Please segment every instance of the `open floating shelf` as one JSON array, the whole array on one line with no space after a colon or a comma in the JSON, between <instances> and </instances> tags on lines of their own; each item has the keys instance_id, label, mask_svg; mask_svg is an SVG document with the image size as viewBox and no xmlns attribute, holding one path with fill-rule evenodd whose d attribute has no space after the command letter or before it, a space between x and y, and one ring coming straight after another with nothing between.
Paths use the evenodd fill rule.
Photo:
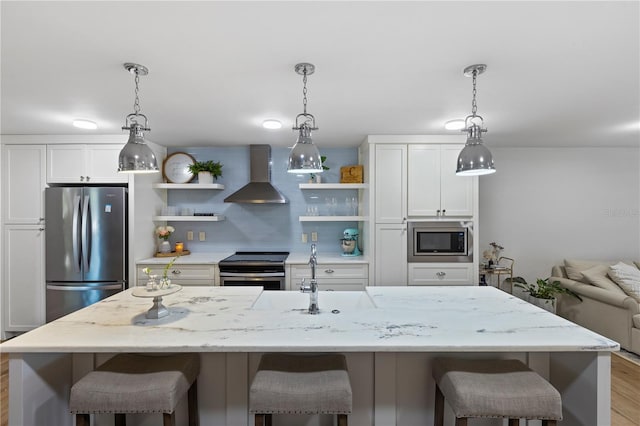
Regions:
<instances>
[{"instance_id":1,"label":"open floating shelf","mask_svg":"<svg viewBox=\"0 0 640 426\"><path fill-rule=\"evenodd\" d=\"M299 216L299 222L340 222L361 221L367 221L369 217L363 216Z\"/></svg>"},{"instance_id":2,"label":"open floating shelf","mask_svg":"<svg viewBox=\"0 0 640 426\"><path fill-rule=\"evenodd\" d=\"M210 222L221 221L225 220L225 216L221 215L217 215L215 216L154 216L153 219L155 221L178 221L199 222Z\"/></svg>"},{"instance_id":3,"label":"open floating shelf","mask_svg":"<svg viewBox=\"0 0 640 426\"><path fill-rule=\"evenodd\" d=\"M329 190L334 189L332 190L339 189L366 189L369 185L365 183L300 183L299 186L300 189L325 189Z\"/></svg>"},{"instance_id":4,"label":"open floating shelf","mask_svg":"<svg viewBox=\"0 0 640 426\"><path fill-rule=\"evenodd\" d=\"M187 183L184 184L166 183L155 183L152 188L165 189L201 189L199 190L207 189L224 190L225 188L223 184L214 183L212 184Z\"/></svg>"}]
</instances>

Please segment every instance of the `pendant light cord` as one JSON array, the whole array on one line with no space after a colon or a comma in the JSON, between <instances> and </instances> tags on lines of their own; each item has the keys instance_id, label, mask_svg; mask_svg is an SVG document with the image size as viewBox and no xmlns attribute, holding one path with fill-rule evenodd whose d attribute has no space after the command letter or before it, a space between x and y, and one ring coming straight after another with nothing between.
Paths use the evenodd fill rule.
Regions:
<instances>
[{"instance_id":1,"label":"pendant light cord","mask_svg":"<svg viewBox=\"0 0 640 426\"><path fill-rule=\"evenodd\" d=\"M473 87L472 92L472 116L475 117L476 115L477 109L476 96L477 92L476 87L476 81L477 73L478 71L474 69L473 71L472 78L472 83Z\"/></svg>"},{"instance_id":2,"label":"pendant light cord","mask_svg":"<svg viewBox=\"0 0 640 426\"><path fill-rule=\"evenodd\" d=\"M303 72L303 112L305 116L307 113L307 69L308 68L304 67Z\"/></svg>"},{"instance_id":3,"label":"pendant light cord","mask_svg":"<svg viewBox=\"0 0 640 426\"><path fill-rule=\"evenodd\" d=\"M135 80L134 78L135 84L135 98L133 108L134 106L134 112L137 117L139 114L140 109L139 96L139 74L137 70L135 72Z\"/></svg>"}]
</instances>

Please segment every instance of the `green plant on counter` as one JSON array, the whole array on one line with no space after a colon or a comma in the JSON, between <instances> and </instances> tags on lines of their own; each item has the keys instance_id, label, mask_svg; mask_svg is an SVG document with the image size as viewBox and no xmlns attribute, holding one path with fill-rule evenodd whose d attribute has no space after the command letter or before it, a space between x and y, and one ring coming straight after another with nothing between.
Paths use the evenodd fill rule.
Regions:
<instances>
[{"instance_id":1,"label":"green plant on counter","mask_svg":"<svg viewBox=\"0 0 640 426\"><path fill-rule=\"evenodd\" d=\"M545 279L537 279L536 284L528 284L524 278L520 277L514 277L513 279L507 278L506 281L510 281L514 286L523 289L532 297L543 299L555 299L558 294L568 294L582 301L581 297L574 292L561 286L559 281L549 282L549 278Z\"/></svg>"},{"instance_id":2,"label":"green plant on counter","mask_svg":"<svg viewBox=\"0 0 640 426\"><path fill-rule=\"evenodd\" d=\"M216 179L222 175L222 169L223 165L219 162L215 162L211 160L202 162L198 161L188 166L189 171L194 175L196 175L200 172L209 172Z\"/></svg>"}]
</instances>

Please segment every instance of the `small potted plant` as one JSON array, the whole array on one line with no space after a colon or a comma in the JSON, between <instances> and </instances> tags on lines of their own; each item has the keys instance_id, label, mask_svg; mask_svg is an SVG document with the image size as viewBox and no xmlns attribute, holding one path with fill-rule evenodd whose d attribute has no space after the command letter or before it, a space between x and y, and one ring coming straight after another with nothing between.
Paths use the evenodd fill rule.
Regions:
<instances>
[{"instance_id":1,"label":"small potted plant","mask_svg":"<svg viewBox=\"0 0 640 426\"><path fill-rule=\"evenodd\" d=\"M198 175L198 182L202 184L212 184L215 177L216 181L218 177L222 176L222 164L219 162L210 161L198 161L188 166L188 168L192 175Z\"/></svg>"},{"instance_id":2,"label":"small potted plant","mask_svg":"<svg viewBox=\"0 0 640 426\"><path fill-rule=\"evenodd\" d=\"M538 278L535 284L529 284L521 277L514 277L513 279L507 278L514 286L523 289L525 292L527 297L525 300L550 312L555 313L557 294L568 294L582 301L579 295L568 289L561 286L559 281L549 282L549 278L545 279Z\"/></svg>"},{"instance_id":3,"label":"small potted plant","mask_svg":"<svg viewBox=\"0 0 640 426\"><path fill-rule=\"evenodd\" d=\"M320 175L317 175L311 172L310 176L309 183L320 183L321 179ZM321 160L322 168L323 171L328 170L330 170L330 168L324 165L325 161L326 163L327 157L325 156L321 156Z\"/></svg>"}]
</instances>

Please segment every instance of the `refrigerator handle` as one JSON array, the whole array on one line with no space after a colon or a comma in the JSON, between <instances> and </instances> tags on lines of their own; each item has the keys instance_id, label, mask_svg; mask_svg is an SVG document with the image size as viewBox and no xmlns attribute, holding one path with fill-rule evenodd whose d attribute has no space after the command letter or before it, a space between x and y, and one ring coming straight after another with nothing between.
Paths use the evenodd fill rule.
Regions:
<instances>
[{"instance_id":1,"label":"refrigerator handle","mask_svg":"<svg viewBox=\"0 0 640 426\"><path fill-rule=\"evenodd\" d=\"M89 201L89 196L85 196L82 209L82 255L85 274L89 270L90 260L91 260L90 243L90 232L89 225L90 227Z\"/></svg>"},{"instance_id":2,"label":"refrigerator handle","mask_svg":"<svg viewBox=\"0 0 640 426\"><path fill-rule=\"evenodd\" d=\"M81 197L77 195L74 198L72 226L72 242L73 258L74 270L79 273L81 269L80 248L80 238L79 233L80 211Z\"/></svg>"},{"instance_id":3,"label":"refrigerator handle","mask_svg":"<svg viewBox=\"0 0 640 426\"><path fill-rule=\"evenodd\" d=\"M123 284L111 284L113 285L93 286L76 286L54 285L47 285L46 289L52 290L73 291L101 290L123 290Z\"/></svg>"}]
</instances>

